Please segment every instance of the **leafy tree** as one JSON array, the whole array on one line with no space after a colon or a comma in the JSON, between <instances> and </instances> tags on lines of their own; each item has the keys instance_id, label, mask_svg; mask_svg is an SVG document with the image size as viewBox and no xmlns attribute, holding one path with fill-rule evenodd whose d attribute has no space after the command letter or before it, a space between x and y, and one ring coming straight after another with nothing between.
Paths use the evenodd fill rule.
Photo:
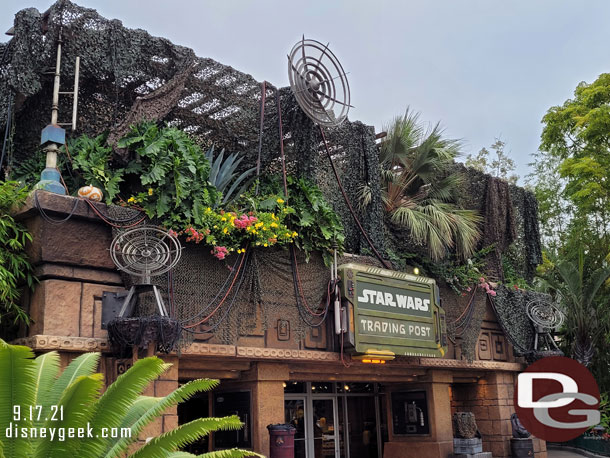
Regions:
<instances>
[{"instance_id":1,"label":"leafy tree","mask_svg":"<svg viewBox=\"0 0 610 458\"><path fill-rule=\"evenodd\" d=\"M469 154L465 162L465 165L480 171L505 180L512 184L516 184L518 180L518 175L514 174L515 166L514 160L509 157L505 151L505 143L497 137L490 148L496 155L492 160L490 151L485 147L480 150L476 156Z\"/></svg>"},{"instance_id":2,"label":"leafy tree","mask_svg":"<svg viewBox=\"0 0 610 458\"><path fill-rule=\"evenodd\" d=\"M31 236L23 226L10 215L10 211L13 206L23 203L28 193L28 189L21 187L19 183L12 181L0 182L0 322L9 318L15 321L21 320L27 323L29 319L27 313L20 307L19 300L21 296L21 289L23 285L32 288L36 280L25 250L26 244L32 240Z\"/></svg>"},{"instance_id":3,"label":"leafy tree","mask_svg":"<svg viewBox=\"0 0 610 458\"><path fill-rule=\"evenodd\" d=\"M534 172L527 178L537 195L546 262L540 272L541 277L552 280L553 288L561 294L568 319L564 332L564 338L572 354L581 358L593 356L591 368L603 390L610 390L610 356L607 351L610 335L606 324L610 315L610 298L607 292L607 280L598 280L608 268L610 239L610 127L610 74L601 74L594 83L580 83L574 92L574 96L562 105L550 108L542 120L543 128L540 147L533 164Z\"/></svg>"},{"instance_id":4,"label":"leafy tree","mask_svg":"<svg viewBox=\"0 0 610 458\"><path fill-rule=\"evenodd\" d=\"M608 330L608 326L603 316L605 312L596 306L595 299L610 275L610 266L605 266L592 271L585 278L585 253L581 250L576 262L565 260L559 260L552 270L548 271L543 278L551 288L558 296L564 308L566 318L564 333L569 347L569 351L572 357L586 366L590 365L595 355L595 350L604 345L604 339Z\"/></svg>"},{"instance_id":5,"label":"leafy tree","mask_svg":"<svg viewBox=\"0 0 610 458\"><path fill-rule=\"evenodd\" d=\"M428 129L420 123L419 114L407 110L405 114L396 118L386 129L388 133L386 140L381 145L380 157L382 189L382 199L386 212L390 215L391 221L408 229L414 241L427 245L430 258L437 260L445 257L447 253L454 249L461 258L467 258L472 255L480 236L479 225L481 218L476 212L459 208L451 202L460 180L460 176L447 172L450 166L459 153L460 141L443 138L443 131L439 123ZM367 189L363 188L361 193L366 204Z\"/></svg>"},{"instance_id":6,"label":"leafy tree","mask_svg":"<svg viewBox=\"0 0 610 458\"><path fill-rule=\"evenodd\" d=\"M610 74L601 74L593 84L580 83L575 90L573 99L569 99L561 106L552 107L543 118L544 127L542 132L540 149L545 155L558 161L556 172L565 182L562 195L574 205L575 216L586 219L594 225L598 236L607 238L610 227Z\"/></svg>"},{"instance_id":7,"label":"leafy tree","mask_svg":"<svg viewBox=\"0 0 610 458\"><path fill-rule=\"evenodd\" d=\"M558 173L559 160L543 152L539 151L533 154L534 161L528 164L533 170L526 178L526 185L533 190L537 198L541 236L543 245L554 253L563 245L565 233L567 233L574 216L574 207L571 202L564 197L563 192L565 181Z\"/></svg>"},{"instance_id":8,"label":"leafy tree","mask_svg":"<svg viewBox=\"0 0 610 458\"><path fill-rule=\"evenodd\" d=\"M164 398L140 396L145 387L169 368L161 359L154 357L140 359L101 394L104 376L94 373L98 364L99 353L86 353L73 360L60 375L59 355L55 352L46 353L35 358L31 349L23 346L9 345L0 339L0 371L2 378L0 385L0 456L7 458L63 458L69 456L84 458L111 458L123 456L145 426L171 407L186 400L197 392L210 390L218 385L218 380L202 379L186 383ZM213 431L239 429L242 425L237 416L222 418L203 418L192 421L152 439L129 456L133 458L154 457L195 457L177 449ZM55 428L66 428L65 441L51 440L50 436L33 438L6 434L9 424L19 428ZM207 458L240 458L261 455L248 451L234 449L201 455ZM122 439L102 438L101 428L127 428L131 434ZM86 428L88 422L94 433L92 438L68 437L68 428ZM36 411L31 415L29 406L42 406L41 415ZM51 405L61 413L53 419Z\"/></svg>"}]
</instances>

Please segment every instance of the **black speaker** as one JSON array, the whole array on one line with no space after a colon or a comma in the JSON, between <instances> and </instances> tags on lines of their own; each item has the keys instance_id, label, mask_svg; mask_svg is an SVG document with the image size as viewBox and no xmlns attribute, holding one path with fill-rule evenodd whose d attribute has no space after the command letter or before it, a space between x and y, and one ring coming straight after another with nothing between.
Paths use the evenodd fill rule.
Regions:
<instances>
[{"instance_id":1,"label":"black speaker","mask_svg":"<svg viewBox=\"0 0 610 458\"><path fill-rule=\"evenodd\" d=\"M118 316L124 301L127 296L128 292L126 289L125 291L115 292L110 292L104 291L102 295L102 318L101 329L107 329L107 323Z\"/></svg>"}]
</instances>

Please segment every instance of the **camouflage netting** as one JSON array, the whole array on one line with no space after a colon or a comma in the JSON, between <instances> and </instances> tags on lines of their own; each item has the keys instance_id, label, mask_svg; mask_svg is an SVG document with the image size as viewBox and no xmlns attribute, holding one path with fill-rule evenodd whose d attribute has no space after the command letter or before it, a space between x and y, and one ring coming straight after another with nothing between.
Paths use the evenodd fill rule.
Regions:
<instances>
[{"instance_id":1,"label":"camouflage netting","mask_svg":"<svg viewBox=\"0 0 610 458\"><path fill-rule=\"evenodd\" d=\"M475 288L473 292L463 296L456 295L449 287L441 288L442 305L446 312L447 328L448 337L453 343L461 348L462 357L468 361L472 361L476 359L476 348L478 343L481 326L486 312L487 297L487 293L479 288Z\"/></svg>"},{"instance_id":2,"label":"camouflage netting","mask_svg":"<svg viewBox=\"0 0 610 458\"><path fill-rule=\"evenodd\" d=\"M239 270L239 257L234 255L221 262L212 256L209 247L183 241L182 258L172 272L150 279L162 290L165 304L175 317L189 330L182 333L181 342L184 346L195 339L199 341L212 339L221 344L234 344L239 337L251 335L258 327L263 332L277 319L290 321L292 340L299 341L304 339L307 330L310 326L319 324L322 317L313 316L306 310L324 309L321 299L325 299L331 271L324 263L320 253L313 253L309 262L305 262L304 253L297 251L297 263L303 296L298 296L293 286L290 250L280 248L252 249L241 267L241 274L236 277L233 272ZM158 314L155 300L151 292L140 295L136 312L137 316L150 318L151 329L143 329L127 319L113 327L113 337L118 345L123 347L135 344L132 338L120 338L122 329L131 330L139 345L145 346L150 340L149 335L158 333L162 326L151 318ZM123 207L111 206L108 213L113 218L123 220L133 215L134 211ZM339 259L339 263L356 262L379 266L379 262L372 258L360 256L356 258L346 255ZM123 274L124 280L127 287L139 282L140 278ZM234 279L234 285L223 304L219 307L220 302ZM214 315L201 325L190 327L209 316ZM167 331L169 345L173 343L173 335ZM118 235L119 229L113 229L113 236Z\"/></svg>"},{"instance_id":3,"label":"camouflage netting","mask_svg":"<svg viewBox=\"0 0 610 458\"><path fill-rule=\"evenodd\" d=\"M0 102L0 125L6 120L10 93L15 95L15 132L10 153L11 165L16 165L39 148L40 130L49 123L56 49L61 29L62 40L62 90L70 90L73 79L73 66L76 56L81 57L78 123L76 132L68 131L68 135L97 135L105 131L111 132L109 139L112 143L126 132L130 124L144 119L167 122L186 131L204 145L212 144L231 152L242 152L246 157L240 166L243 170L255 166L257 160L262 85L250 76L210 59L197 57L192 50L150 35L146 31L127 29L117 20L104 19L94 10L80 7L66 0L59 0L43 15L35 9L23 10L16 14L14 36L9 43L4 61L0 67L0 89L4 96ZM289 88L277 89L267 83L263 144L261 157L262 173L280 172L279 149L278 95L281 103L284 139L288 171L311 179L319 185L343 219L346 231L346 246L349 251L360 252L361 238L344 202L323 152L319 130L300 110ZM358 122L346 122L326 134L349 197L355 202L358 184L369 181L374 191L379 191L378 158L373 129ZM383 232L377 222L381 220L381 205L378 196L366 213L360 215L361 221L380 250L383 244ZM71 97L60 97L60 122L71 119ZM116 151L118 158L123 157L123 151Z\"/></svg>"},{"instance_id":4,"label":"camouflage netting","mask_svg":"<svg viewBox=\"0 0 610 458\"><path fill-rule=\"evenodd\" d=\"M81 58L78 124L76 132L67 131L68 136L95 135L108 131L111 144L123 135L130 124L145 119L168 123L189 133L204 147L211 145L245 155L240 167L243 171L256 165L258 153L261 93L263 85L248 75L213 60L196 56L192 50L151 35L145 31L125 28L120 21L104 19L94 10L80 7L66 0L58 0L45 14L29 8L18 12L15 18L14 35L8 44L0 44L0 131L4 131L9 105L13 103L13 128L8 151L9 169L30 156L39 148L40 130L49 123L57 42L62 32L62 92L72 88L75 57ZM309 178L319 186L340 216L345 228L347 252L361 254L371 253L344 202L324 151L319 130L299 108L289 88L278 89L267 83L261 162L262 175L281 171L280 155L278 99L280 104L288 172ZM378 152L373 128L358 122L346 121L339 127L325 131L333 157L350 201L357 207L359 186L367 182L372 191L373 200L365 211L357 211L365 229L381 254L396 253L425 253L425 248L411 243L408 233L385 222L381 203ZM241 305L229 311L234 326L229 329L218 324L218 340L229 343L253 327L257 300L267 309L263 315L276 313L271 308L292 305L291 313L299 313L294 296L287 295L279 302L277 292L293 286L287 257L279 254L276 261L267 260L263 251L250 257L248 274L243 280ZM174 300L179 318L183 319L201 311L201 298L215 295L228 273L217 260L210 258L208 247L195 247L185 251L185 257L174 276ZM518 260L518 269L530 278L540 258L536 202L530 192L510 186L510 197L514 210L517 241L510 246ZM465 208L478 209L483 215L489 177L456 164L455 171L466 174L465 188L455 200ZM301 273L301 278L310 284L306 287L309 305L317 304L326 287L328 271L317 257ZM71 97L60 97L60 122L71 119ZM273 276L269 292L261 291L257 285L266 284L268 276ZM204 284L201 290L186 288L187 284ZM157 279L167 291L168 279L161 277ZM116 150L116 159L125 160L124 151ZM302 337L304 324L294 334Z\"/></svg>"},{"instance_id":5,"label":"camouflage netting","mask_svg":"<svg viewBox=\"0 0 610 458\"><path fill-rule=\"evenodd\" d=\"M542 258L539 231L538 212L537 200L532 192L521 187L513 185L508 185L508 197L507 199L505 185L499 184L497 179L474 169L468 168L460 163L456 163L453 168L453 172L463 174L464 178L461 191L456 195L456 203L462 207L479 211L481 215L486 218L483 230L483 236L478 248L483 248L492 243L499 244L500 253L506 253L510 257L518 272L522 273L526 280L531 281L534 275L536 266L542 262ZM495 276L494 280L501 280L503 276L502 266L498 256L494 255L491 269ZM494 189L490 190L490 182Z\"/></svg>"},{"instance_id":6,"label":"camouflage netting","mask_svg":"<svg viewBox=\"0 0 610 458\"><path fill-rule=\"evenodd\" d=\"M514 347L515 351L518 355L525 356L531 359L536 357L532 352L534 347L535 331L534 326L526 312L527 304L532 301L549 302L551 299L549 295L542 293L531 291L518 290L501 286L497 290L497 296L492 299L494 307L500 323Z\"/></svg>"}]
</instances>

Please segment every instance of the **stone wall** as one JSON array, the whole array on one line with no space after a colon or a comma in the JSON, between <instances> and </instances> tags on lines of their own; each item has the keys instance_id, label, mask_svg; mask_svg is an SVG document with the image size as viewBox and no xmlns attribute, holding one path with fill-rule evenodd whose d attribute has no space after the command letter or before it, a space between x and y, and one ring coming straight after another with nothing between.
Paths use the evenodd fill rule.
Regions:
<instances>
[{"instance_id":1,"label":"stone wall","mask_svg":"<svg viewBox=\"0 0 610 458\"><path fill-rule=\"evenodd\" d=\"M468 411L474 413L478 427L483 439L483 451L491 452L495 458L511 456L510 440L512 433L510 417L514 411L513 402L515 378L515 374L510 372L491 372L485 377L473 383L453 383L452 390L451 409L453 413L460 411ZM533 438L535 458L546 458L546 441Z\"/></svg>"}]
</instances>

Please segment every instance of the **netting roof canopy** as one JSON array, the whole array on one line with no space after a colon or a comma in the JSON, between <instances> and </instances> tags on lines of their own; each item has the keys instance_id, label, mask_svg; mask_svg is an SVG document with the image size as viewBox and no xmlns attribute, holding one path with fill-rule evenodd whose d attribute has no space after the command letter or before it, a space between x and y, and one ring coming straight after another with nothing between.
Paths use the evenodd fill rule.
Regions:
<instances>
[{"instance_id":1,"label":"netting roof canopy","mask_svg":"<svg viewBox=\"0 0 610 458\"><path fill-rule=\"evenodd\" d=\"M10 103L14 101L14 135L11 154L13 163L17 164L39 148L40 131L50 120L54 68L57 45L61 35L62 45L61 91L71 91L75 58L80 55L81 69L77 131L67 135L97 135L108 130L111 144L126 133L130 125L141 120L164 121L187 132L203 143L246 155L239 168L252 168L257 161L262 91L263 85L251 76L208 58L199 57L190 49L153 36L141 29L127 29L120 21L103 18L95 10L81 7L67 0L58 0L44 14L32 8L16 13L13 38L1 47L0 76L0 125L4 124ZM330 167L322 155L320 133L298 106L289 88L277 88L267 82L261 163L263 173L279 171L279 138L278 99L280 103L288 170L311 179L320 186L346 224L347 249L360 252L360 238L331 175ZM355 200L358 185L367 181L374 191L379 191L378 158L373 127L347 121L339 127L328 131L327 135L348 194ZM375 199L362 217L364 225L378 246L382 246L383 232L378 222L383 220L379 192L374 192ZM71 97L60 97L60 123L71 118Z\"/></svg>"}]
</instances>

